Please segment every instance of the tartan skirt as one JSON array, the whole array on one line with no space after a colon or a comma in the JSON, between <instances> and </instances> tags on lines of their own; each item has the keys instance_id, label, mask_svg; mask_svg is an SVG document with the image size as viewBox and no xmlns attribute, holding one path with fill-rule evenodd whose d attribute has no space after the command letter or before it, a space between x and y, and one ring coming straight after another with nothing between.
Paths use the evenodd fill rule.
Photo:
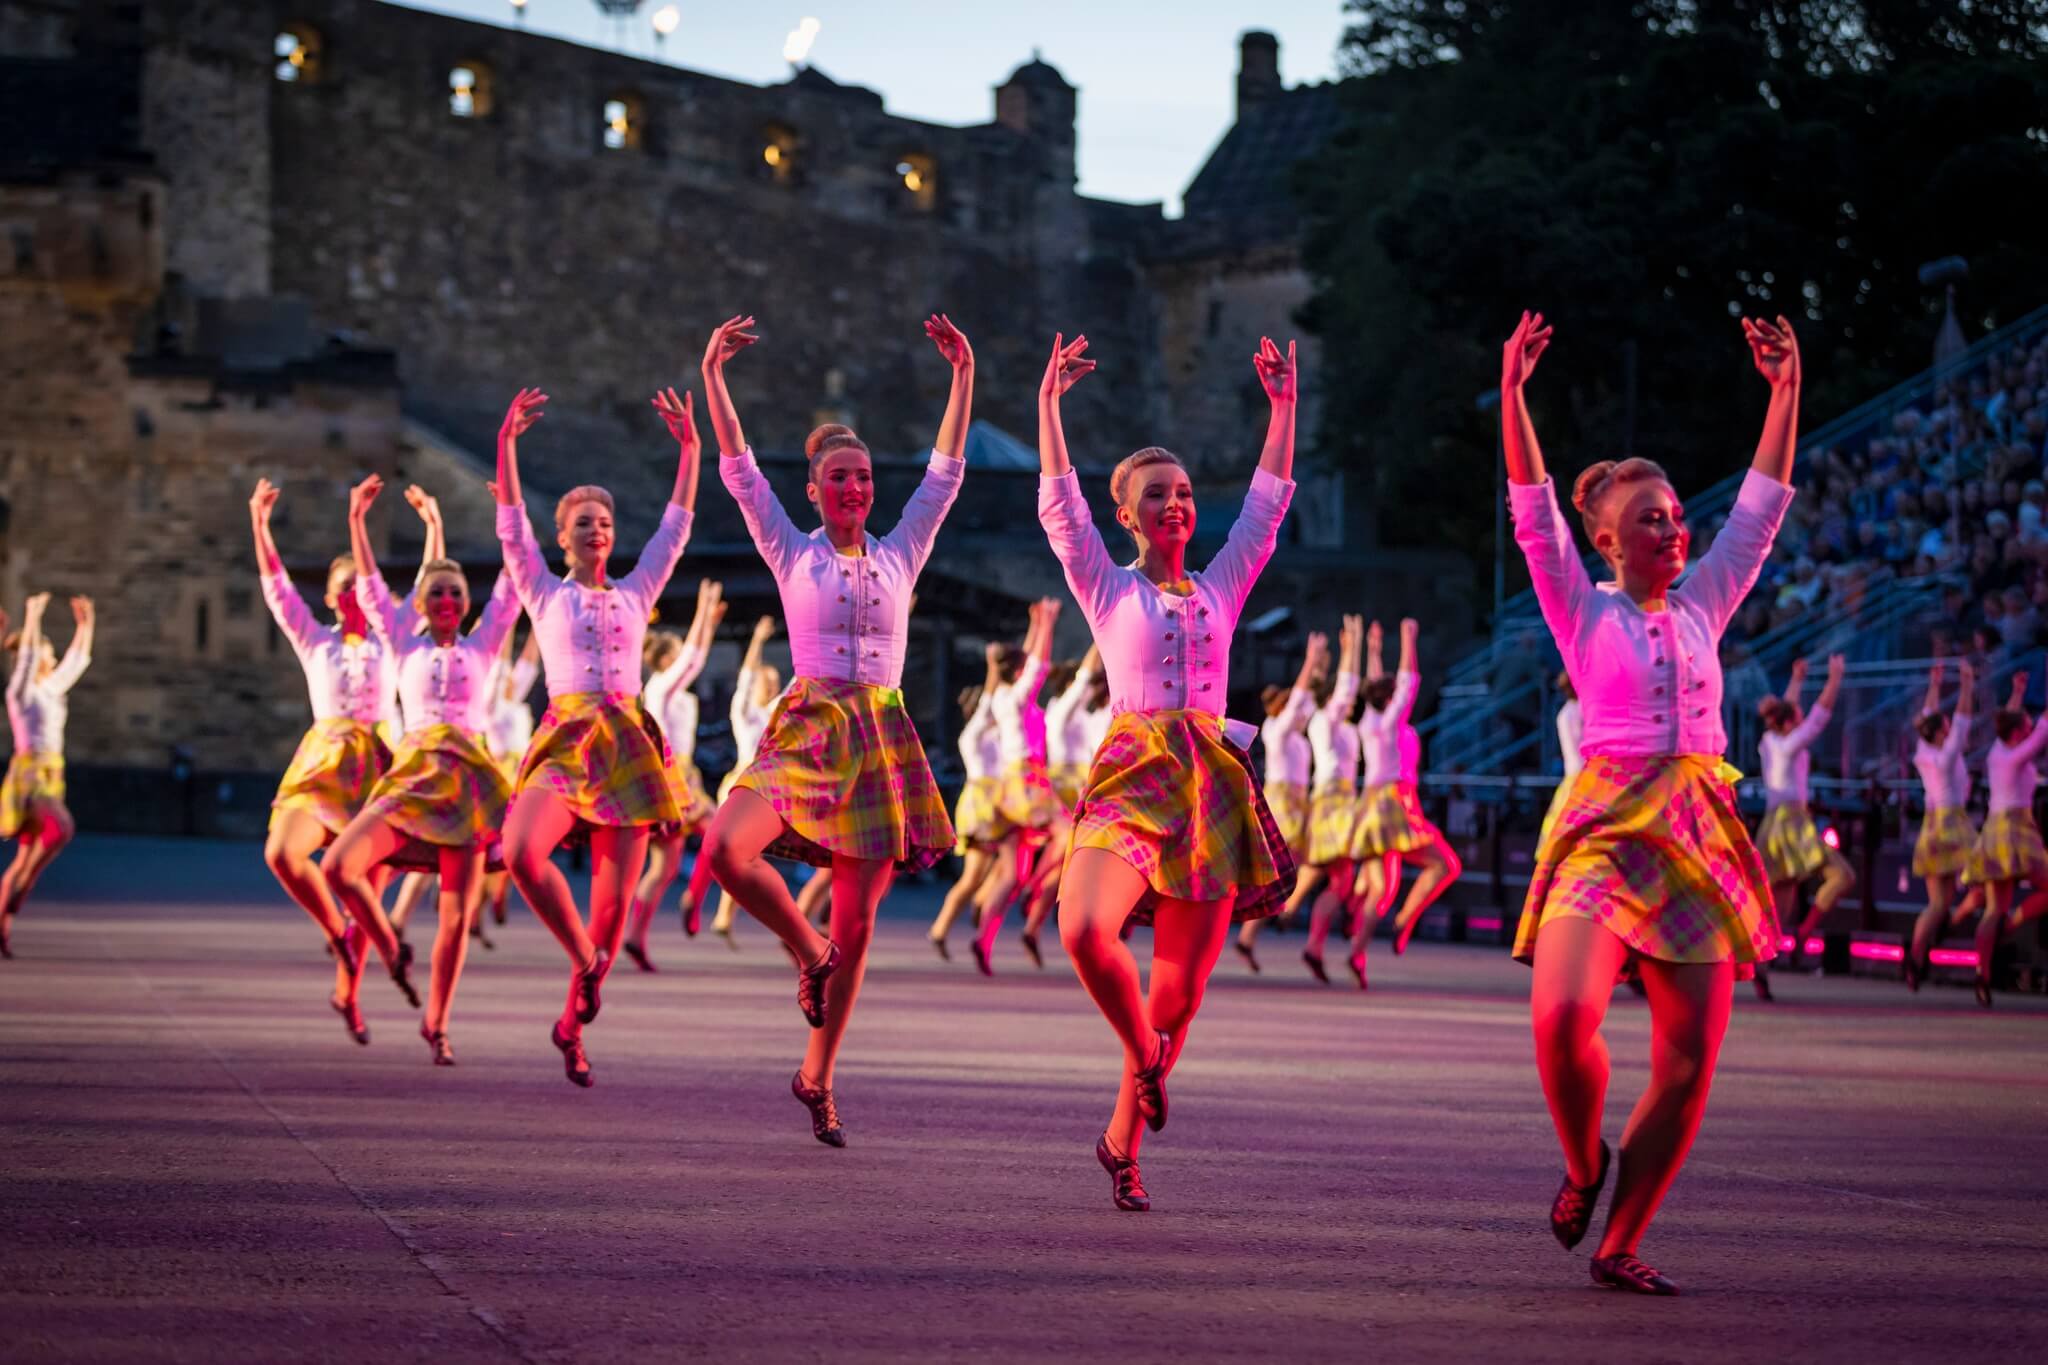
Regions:
<instances>
[{"instance_id":1,"label":"tartan skirt","mask_svg":"<svg viewBox=\"0 0 2048 1365\"><path fill-rule=\"evenodd\" d=\"M1539 830L1539 846L1548 839L1555 824L1569 803L1572 781L1569 776L1560 779L1555 788Z\"/></svg>"},{"instance_id":2,"label":"tartan skirt","mask_svg":"<svg viewBox=\"0 0 2048 1365\"><path fill-rule=\"evenodd\" d=\"M996 809L997 779L984 776L967 778L956 805L954 817L956 836L955 852L964 856L971 848L989 846L999 841L1005 831Z\"/></svg>"},{"instance_id":3,"label":"tartan skirt","mask_svg":"<svg viewBox=\"0 0 2048 1365\"><path fill-rule=\"evenodd\" d=\"M1254 777L1248 755L1225 739L1220 718L1202 711L1165 710L1118 713L1095 757L1075 819L1072 849L1098 848L1115 854L1146 878L1150 892L1132 912L1136 923L1150 924L1159 898L1206 902L1231 899L1233 922L1269 917L1281 910L1295 882L1295 860Z\"/></svg>"},{"instance_id":4,"label":"tartan skirt","mask_svg":"<svg viewBox=\"0 0 2048 1365\"><path fill-rule=\"evenodd\" d=\"M1824 869L1828 863L1829 851L1822 839L1807 804L1794 802L1778 806L1767 813L1758 831L1757 841L1760 845L1767 874L1773 884L1802 881Z\"/></svg>"},{"instance_id":5,"label":"tartan skirt","mask_svg":"<svg viewBox=\"0 0 2048 1365\"><path fill-rule=\"evenodd\" d=\"M570 808L582 825L609 827L656 826L681 819L681 811L667 775L668 747L657 725L633 694L577 693L552 698L522 760L518 786L539 785Z\"/></svg>"},{"instance_id":6,"label":"tartan skirt","mask_svg":"<svg viewBox=\"0 0 2048 1365\"><path fill-rule=\"evenodd\" d=\"M460 847L493 841L502 824L513 793L497 763L488 754L476 736L446 723L410 732L403 738L388 771L376 782L364 810L419 843L441 847Z\"/></svg>"},{"instance_id":7,"label":"tartan skirt","mask_svg":"<svg viewBox=\"0 0 2048 1365\"><path fill-rule=\"evenodd\" d=\"M61 755L38 755L17 753L9 760L4 779L0 784L0 838L12 838L19 834L32 812L33 803L39 800L62 802L66 795L65 760Z\"/></svg>"},{"instance_id":8,"label":"tartan skirt","mask_svg":"<svg viewBox=\"0 0 2048 1365\"><path fill-rule=\"evenodd\" d=\"M1068 762L1052 765L1049 771L1050 780L1061 810L1071 813L1078 804L1086 785L1088 765L1084 763Z\"/></svg>"},{"instance_id":9,"label":"tartan skirt","mask_svg":"<svg viewBox=\"0 0 2048 1365\"><path fill-rule=\"evenodd\" d=\"M932 866L954 847L956 837L899 689L798 676L779 698L755 757L734 784L769 801L785 824L784 833L765 852L828 868L834 855L893 863L899 871L918 871Z\"/></svg>"},{"instance_id":10,"label":"tartan skirt","mask_svg":"<svg viewBox=\"0 0 2048 1365\"><path fill-rule=\"evenodd\" d=\"M1052 786L1045 763L1036 760L1011 765L1000 777L995 795L996 808L1003 821L1011 827L1029 832L1047 830L1054 822L1062 808Z\"/></svg>"},{"instance_id":11,"label":"tartan skirt","mask_svg":"<svg viewBox=\"0 0 2048 1365\"><path fill-rule=\"evenodd\" d=\"M683 758L671 748L666 769L670 787L682 815L678 821L660 826L658 833L663 837L682 837L694 833L708 824L716 808L705 786L701 771L694 761Z\"/></svg>"},{"instance_id":12,"label":"tartan skirt","mask_svg":"<svg viewBox=\"0 0 2048 1365\"><path fill-rule=\"evenodd\" d=\"M332 836L341 833L362 807L379 779L390 766L392 754L377 729L348 718L337 717L319 721L304 735L281 781L272 803L271 827L287 811L304 810L314 815Z\"/></svg>"},{"instance_id":13,"label":"tartan skirt","mask_svg":"<svg viewBox=\"0 0 2048 1365\"><path fill-rule=\"evenodd\" d=\"M2012 808L1991 812L1968 857L1967 878L1973 884L2025 879L2039 886L2048 885L2048 855L2031 810L2027 808Z\"/></svg>"},{"instance_id":14,"label":"tartan skirt","mask_svg":"<svg viewBox=\"0 0 2048 1365\"><path fill-rule=\"evenodd\" d=\"M1592 920L1618 937L1636 955L1677 963L1735 962L1738 980L1753 977L1755 964L1776 956L1777 928L1768 878L1717 758L1685 754L1673 757L1590 757L1572 784L1565 808L1540 846L1513 952L1517 961L1533 962L1539 930L1551 919L1570 917Z\"/></svg>"},{"instance_id":15,"label":"tartan skirt","mask_svg":"<svg viewBox=\"0 0 2048 1365\"><path fill-rule=\"evenodd\" d=\"M1359 803L1350 852L1353 861L1408 853L1431 846L1440 837L1436 828L1423 813L1416 787L1399 781L1368 787Z\"/></svg>"},{"instance_id":16,"label":"tartan skirt","mask_svg":"<svg viewBox=\"0 0 2048 1365\"><path fill-rule=\"evenodd\" d=\"M1911 870L1913 875L1925 878L1958 875L1967 871L1971 852L1978 839L1978 831L1965 809L1956 807L1943 807L1927 810L1916 838Z\"/></svg>"},{"instance_id":17,"label":"tartan skirt","mask_svg":"<svg viewBox=\"0 0 2048 1365\"><path fill-rule=\"evenodd\" d=\"M1310 814L1310 799L1305 783L1269 782L1263 787L1263 793L1285 843L1298 862L1306 860Z\"/></svg>"},{"instance_id":18,"label":"tartan skirt","mask_svg":"<svg viewBox=\"0 0 2048 1365\"><path fill-rule=\"evenodd\" d=\"M1307 863L1316 867L1325 867L1349 857L1358 810L1356 794L1350 783L1340 780L1323 782L1314 789L1310 804Z\"/></svg>"}]
</instances>

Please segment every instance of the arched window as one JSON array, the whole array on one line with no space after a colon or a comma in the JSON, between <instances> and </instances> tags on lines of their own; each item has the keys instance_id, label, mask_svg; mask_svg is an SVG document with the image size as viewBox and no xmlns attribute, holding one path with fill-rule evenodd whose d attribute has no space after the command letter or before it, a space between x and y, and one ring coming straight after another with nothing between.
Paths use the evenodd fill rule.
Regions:
<instances>
[{"instance_id":1,"label":"arched window","mask_svg":"<svg viewBox=\"0 0 2048 1365\"><path fill-rule=\"evenodd\" d=\"M619 93L606 100L602 109L602 141L605 148L615 150L633 150L642 147L644 123L644 104L638 97L627 93Z\"/></svg>"},{"instance_id":2,"label":"arched window","mask_svg":"<svg viewBox=\"0 0 2048 1365\"><path fill-rule=\"evenodd\" d=\"M465 61L451 68L448 77L449 107L451 115L458 118L484 118L492 112L492 80L489 65L479 61Z\"/></svg>"},{"instance_id":3,"label":"arched window","mask_svg":"<svg viewBox=\"0 0 2048 1365\"><path fill-rule=\"evenodd\" d=\"M314 83L320 78L321 41L317 30L305 23L292 23L278 32L274 41L274 76L278 81L290 83Z\"/></svg>"},{"instance_id":4,"label":"arched window","mask_svg":"<svg viewBox=\"0 0 2048 1365\"><path fill-rule=\"evenodd\" d=\"M894 192L898 205L920 212L930 212L936 205L937 188L936 163L931 156L921 153L905 153L897 158L892 172L896 187Z\"/></svg>"},{"instance_id":5,"label":"arched window","mask_svg":"<svg viewBox=\"0 0 2048 1365\"><path fill-rule=\"evenodd\" d=\"M794 183L798 177L801 157L801 142L794 130L782 124L769 124L762 130L755 162L757 173L768 179L784 184Z\"/></svg>"}]
</instances>

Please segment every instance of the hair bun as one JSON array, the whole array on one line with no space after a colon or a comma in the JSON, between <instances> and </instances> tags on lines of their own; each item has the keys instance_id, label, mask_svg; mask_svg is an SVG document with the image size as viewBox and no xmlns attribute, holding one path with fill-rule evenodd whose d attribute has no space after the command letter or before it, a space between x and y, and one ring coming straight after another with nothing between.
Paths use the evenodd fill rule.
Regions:
<instances>
[{"instance_id":1,"label":"hair bun","mask_svg":"<svg viewBox=\"0 0 2048 1365\"><path fill-rule=\"evenodd\" d=\"M826 423L815 428L807 438L804 449L807 459L815 459L832 443L859 443L859 438L850 427L836 423Z\"/></svg>"}]
</instances>

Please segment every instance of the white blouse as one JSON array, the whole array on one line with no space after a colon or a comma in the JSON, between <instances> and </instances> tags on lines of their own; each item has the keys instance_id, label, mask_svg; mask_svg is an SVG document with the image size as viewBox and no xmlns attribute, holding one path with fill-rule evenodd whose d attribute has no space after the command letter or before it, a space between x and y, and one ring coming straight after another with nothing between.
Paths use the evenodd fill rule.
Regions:
<instances>
[{"instance_id":1,"label":"white blouse","mask_svg":"<svg viewBox=\"0 0 2048 1365\"><path fill-rule=\"evenodd\" d=\"M959 736L957 743L965 774L968 780L990 779L1000 775L1000 749L989 691L985 690Z\"/></svg>"},{"instance_id":2,"label":"white blouse","mask_svg":"<svg viewBox=\"0 0 2048 1365\"><path fill-rule=\"evenodd\" d=\"M1047 727L1047 761L1055 766L1087 765L1092 761L1093 751L1089 746L1084 706L1097 675L1095 670L1084 666L1078 670L1069 684L1044 710Z\"/></svg>"},{"instance_id":3,"label":"white blouse","mask_svg":"<svg viewBox=\"0 0 2048 1365\"><path fill-rule=\"evenodd\" d=\"M1043 758L1043 728L1039 730L1040 740L1035 752L1031 712L1038 709L1035 696L1043 685L1048 669L1045 662L1036 656L1029 656L1015 679L1008 683L999 683L993 690L990 707L997 733L1000 771L1027 764L1034 756Z\"/></svg>"},{"instance_id":4,"label":"white blouse","mask_svg":"<svg viewBox=\"0 0 2048 1365\"><path fill-rule=\"evenodd\" d=\"M835 549L822 527L806 535L795 527L749 450L719 460L721 479L737 502L758 551L777 580L796 676L895 688L901 687L910 605L917 580L964 477L965 462L934 450L920 485L907 502L896 527L885 537L866 536L864 555L846 555Z\"/></svg>"},{"instance_id":5,"label":"white blouse","mask_svg":"<svg viewBox=\"0 0 2048 1365\"><path fill-rule=\"evenodd\" d=\"M52 673L39 680L34 676L41 650L19 647L5 695L16 754L41 758L62 758L68 711L68 692L77 684L91 661L76 635Z\"/></svg>"},{"instance_id":6,"label":"white blouse","mask_svg":"<svg viewBox=\"0 0 2048 1365\"><path fill-rule=\"evenodd\" d=\"M656 720L678 760L685 763L693 761L700 715L700 700L692 689L708 660L708 650L685 646L667 668L656 672L647 679L642 692L643 706Z\"/></svg>"},{"instance_id":7,"label":"white blouse","mask_svg":"<svg viewBox=\"0 0 2048 1365\"><path fill-rule=\"evenodd\" d=\"M2016 809L2031 810L2033 798L2041 776L2034 763L2048 742L2048 723L2037 717L2028 735L2015 745L1994 740L1986 759L1990 792L1989 810L1993 813Z\"/></svg>"},{"instance_id":8,"label":"white blouse","mask_svg":"<svg viewBox=\"0 0 2048 1365\"><path fill-rule=\"evenodd\" d=\"M1582 751L1583 723L1582 712L1577 698L1568 698L1559 708L1555 721L1559 743L1564 776L1567 782L1576 777L1585 765Z\"/></svg>"},{"instance_id":9,"label":"white blouse","mask_svg":"<svg viewBox=\"0 0 2048 1365\"><path fill-rule=\"evenodd\" d=\"M1922 739L1917 742L1913 761L1923 786L1924 802L1929 811L1967 806L1973 782L1964 756L1972 717L1958 713L1951 718L1949 730L1941 745L1933 745Z\"/></svg>"},{"instance_id":10,"label":"white blouse","mask_svg":"<svg viewBox=\"0 0 2048 1365\"><path fill-rule=\"evenodd\" d=\"M1109 678L1112 712L1192 709L1221 717L1227 700L1229 647L1247 596L1272 554L1295 484L1256 469L1239 515L1223 547L1204 570L1189 572L1194 591L1185 598L1157 587L1134 566L1115 565L1088 510L1075 472L1040 479L1039 515L1072 592L1089 623Z\"/></svg>"},{"instance_id":11,"label":"white blouse","mask_svg":"<svg viewBox=\"0 0 2048 1365\"><path fill-rule=\"evenodd\" d=\"M587 588L549 572L523 504L499 505L496 525L506 566L540 647L550 698L589 693L636 697L640 694L642 647L652 609L668 581L688 539L693 515L672 501L664 506L659 527L646 543L632 572L601 589Z\"/></svg>"},{"instance_id":12,"label":"white blouse","mask_svg":"<svg viewBox=\"0 0 2048 1365\"><path fill-rule=\"evenodd\" d=\"M1385 709L1377 711L1368 705L1357 724L1363 759L1365 786L1370 787L1411 779L1403 776L1403 733L1410 731L1408 721L1419 691L1419 676L1411 670L1396 673L1394 689Z\"/></svg>"},{"instance_id":13,"label":"white blouse","mask_svg":"<svg viewBox=\"0 0 2048 1365\"><path fill-rule=\"evenodd\" d=\"M779 695L765 705L757 704L755 697L758 675L758 669L743 667L739 672L729 710L729 716L736 752L734 772L741 771L753 761Z\"/></svg>"},{"instance_id":14,"label":"white blouse","mask_svg":"<svg viewBox=\"0 0 2048 1365\"><path fill-rule=\"evenodd\" d=\"M1790 804L1805 804L1809 801L1810 747L1824 730L1831 716L1829 708L1817 704L1791 730L1781 734L1767 729L1758 740L1767 810Z\"/></svg>"},{"instance_id":15,"label":"white blouse","mask_svg":"<svg viewBox=\"0 0 2048 1365\"><path fill-rule=\"evenodd\" d=\"M1516 537L1528 561L1536 597L1584 710L1584 753L1612 757L1724 756L1727 741L1721 714L1723 679L1717 651L1727 623L1755 581L1793 496L1792 489L1753 469L1747 474L1725 525L1682 582L1668 591L1666 611L1648 613L1609 582L1594 587L1559 508L1554 481L1508 485Z\"/></svg>"},{"instance_id":16,"label":"white blouse","mask_svg":"<svg viewBox=\"0 0 2048 1365\"><path fill-rule=\"evenodd\" d=\"M501 662L494 672L490 690L492 701L486 733L487 744L492 754L501 759L522 757L530 743L534 727L533 715L527 699L539 677L539 663L522 658L508 663ZM511 680L509 700L503 683L508 672Z\"/></svg>"},{"instance_id":17,"label":"white blouse","mask_svg":"<svg viewBox=\"0 0 2048 1365\"><path fill-rule=\"evenodd\" d=\"M393 659L401 710L408 733L437 725L449 725L478 737L487 725L493 701L491 685L505 637L516 625L521 612L507 575L501 574L474 628L448 645L437 645L430 633L413 633L410 626L421 618L413 603L402 612L380 573L358 573L355 586L357 598L373 630Z\"/></svg>"},{"instance_id":18,"label":"white blouse","mask_svg":"<svg viewBox=\"0 0 2048 1365\"><path fill-rule=\"evenodd\" d=\"M1307 731L1313 757L1314 785L1319 789L1333 783L1355 784L1358 776L1360 749L1358 733L1350 721L1349 711L1356 698L1360 679L1356 672L1340 672L1330 696L1310 719Z\"/></svg>"},{"instance_id":19,"label":"white blouse","mask_svg":"<svg viewBox=\"0 0 2048 1365\"><path fill-rule=\"evenodd\" d=\"M389 666L389 650L375 635L345 636L337 625L319 623L286 573L277 572L260 575L263 598L302 666L315 722L345 718L373 728L386 721L399 725L396 669ZM417 613L409 601L397 603L397 635L410 636L417 624Z\"/></svg>"},{"instance_id":20,"label":"white blouse","mask_svg":"<svg viewBox=\"0 0 2048 1365\"><path fill-rule=\"evenodd\" d=\"M1281 712L1264 720L1260 732L1265 758L1265 782L1269 785L1286 785L1307 788L1312 774L1312 748L1303 730L1314 710L1313 693L1309 690L1298 686L1291 689Z\"/></svg>"}]
</instances>

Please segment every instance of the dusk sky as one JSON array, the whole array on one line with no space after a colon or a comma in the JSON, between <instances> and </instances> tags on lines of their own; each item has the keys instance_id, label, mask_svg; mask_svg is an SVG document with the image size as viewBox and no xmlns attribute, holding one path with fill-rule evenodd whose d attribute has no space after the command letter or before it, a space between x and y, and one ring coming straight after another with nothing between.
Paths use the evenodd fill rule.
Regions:
<instances>
[{"instance_id":1,"label":"dusk sky","mask_svg":"<svg viewBox=\"0 0 2048 1365\"><path fill-rule=\"evenodd\" d=\"M787 78L784 43L807 17L819 21L809 63L836 79L876 89L893 113L949 124L982 123L993 118L992 88L1036 50L1080 89L1079 171L1083 193L1133 201L1163 200L1177 213L1181 191L1232 119L1237 37L1245 28L1262 27L1279 35L1283 78L1291 85L1330 78L1344 22L1340 0L1034 0L1029 3L977 3L973 0L767 0L744 4L675 0L681 19L658 53L673 65L765 84ZM589 0L528 0L525 23L530 30L650 57L658 55L649 18L670 0L647 0L636 17L616 26ZM402 0L412 6L510 25L515 12L511 0Z\"/></svg>"}]
</instances>

